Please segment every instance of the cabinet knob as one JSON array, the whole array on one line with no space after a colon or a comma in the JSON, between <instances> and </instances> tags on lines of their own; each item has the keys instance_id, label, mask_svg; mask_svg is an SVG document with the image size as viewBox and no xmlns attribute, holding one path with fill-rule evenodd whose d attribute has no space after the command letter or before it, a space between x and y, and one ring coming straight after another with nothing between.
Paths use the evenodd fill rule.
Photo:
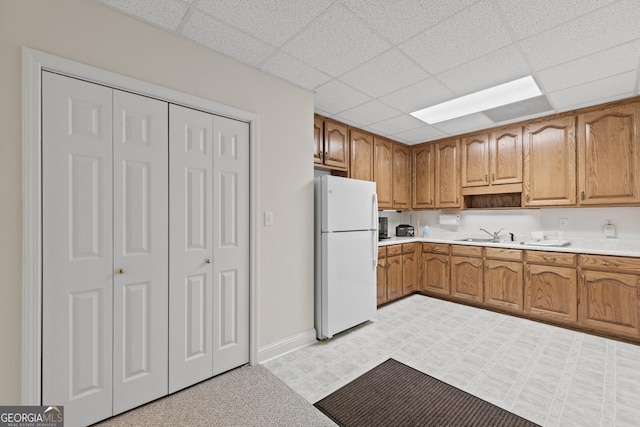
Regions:
<instances>
[{"instance_id":1,"label":"cabinet knob","mask_svg":"<svg viewBox=\"0 0 640 427\"><path fill-rule=\"evenodd\" d=\"M121 269L118 269L117 273L120 274L124 274L125 271L124 268L119 268Z\"/></svg>"},{"instance_id":2,"label":"cabinet knob","mask_svg":"<svg viewBox=\"0 0 640 427\"><path fill-rule=\"evenodd\" d=\"M207 264L211 264L212 262L212 260L208 258L208 259L205 260L206 265Z\"/></svg>"}]
</instances>

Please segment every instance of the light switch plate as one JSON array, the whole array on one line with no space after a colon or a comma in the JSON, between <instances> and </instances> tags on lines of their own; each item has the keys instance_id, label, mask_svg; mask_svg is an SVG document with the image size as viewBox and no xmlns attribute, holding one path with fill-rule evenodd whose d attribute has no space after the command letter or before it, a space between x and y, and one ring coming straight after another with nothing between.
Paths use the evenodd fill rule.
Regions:
<instances>
[{"instance_id":1,"label":"light switch plate","mask_svg":"<svg viewBox=\"0 0 640 427\"><path fill-rule=\"evenodd\" d=\"M265 211L264 214L264 226L273 226L274 222L274 216L272 211Z\"/></svg>"}]
</instances>

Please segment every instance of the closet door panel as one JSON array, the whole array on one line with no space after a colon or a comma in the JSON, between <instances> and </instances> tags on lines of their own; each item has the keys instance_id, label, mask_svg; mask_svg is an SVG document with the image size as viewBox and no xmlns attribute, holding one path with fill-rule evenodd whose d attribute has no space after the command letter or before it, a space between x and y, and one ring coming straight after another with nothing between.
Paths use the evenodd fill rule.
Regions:
<instances>
[{"instance_id":1,"label":"closet door panel","mask_svg":"<svg viewBox=\"0 0 640 427\"><path fill-rule=\"evenodd\" d=\"M42 404L65 405L65 420L68 425L90 424L112 415L112 283L113 279L112 246L112 148L111 89L44 71L43 76L42 146L43 232L42 349Z\"/></svg>"},{"instance_id":2,"label":"closet door panel","mask_svg":"<svg viewBox=\"0 0 640 427\"><path fill-rule=\"evenodd\" d=\"M213 237L212 217L213 129L213 115L171 104L170 109L170 216L171 220L170 235L170 305L169 390L173 392L213 376L212 331L212 249Z\"/></svg>"},{"instance_id":3,"label":"closet door panel","mask_svg":"<svg viewBox=\"0 0 640 427\"><path fill-rule=\"evenodd\" d=\"M213 274L213 353L214 357L213 374L218 374L249 362L249 228L249 124L214 115L213 163L215 172L213 188L213 249L214 253Z\"/></svg>"},{"instance_id":4,"label":"closet door panel","mask_svg":"<svg viewBox=\"0 0 640 427\"><path fill-rule=\"evenodd\" d=\"M167 394L168 390L168 195L168 103L126 92L114 90L113 112L114 120L113 165L114 205L114 266L116 273L114 281L114 364L114 392L113 397L114 415Z\"/></svg>"}]
</instances>

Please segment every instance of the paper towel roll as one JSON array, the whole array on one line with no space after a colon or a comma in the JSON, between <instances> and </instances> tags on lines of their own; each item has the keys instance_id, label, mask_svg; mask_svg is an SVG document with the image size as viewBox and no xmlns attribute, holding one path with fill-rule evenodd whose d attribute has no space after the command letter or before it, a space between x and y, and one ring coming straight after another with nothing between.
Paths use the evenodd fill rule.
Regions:
<instances>
[{"instance_id":1,"label":"paper towel roll","mask_svg":"<svg viewBox=\"0 0 640 427\"><path fill-rule=\"evenodd\" d=\"M441 214L439 217L439 223L443 225L459 225L460 223L460 215L456 214Z\"/></svg>"}]
</instances>

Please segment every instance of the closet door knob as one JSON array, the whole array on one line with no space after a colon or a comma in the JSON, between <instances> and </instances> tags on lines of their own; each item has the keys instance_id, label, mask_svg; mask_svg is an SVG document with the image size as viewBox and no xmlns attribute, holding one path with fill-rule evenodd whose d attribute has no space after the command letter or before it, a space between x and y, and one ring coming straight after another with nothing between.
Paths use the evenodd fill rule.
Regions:
<instances>
[{"instance_id":1,"label":"closet door knob","mask_svg":"<svg viewBox=\"0 0 640 427\"><path fill-rule=\"evenodd\" d=\"M206 259L205 262L207 264L211 264L212 263L211 259Z\"/></svg>"},{"instance_id":2,"label":"closet door knob","mask_svg":"<svg viewBox=\"0 0 640 427\"><path fill-rule=\"evenodd\" d=\"M125 270L123 268L119 268L121 269L118 269L118 274L124 274Z\"/></svg>"}]
</instances>

